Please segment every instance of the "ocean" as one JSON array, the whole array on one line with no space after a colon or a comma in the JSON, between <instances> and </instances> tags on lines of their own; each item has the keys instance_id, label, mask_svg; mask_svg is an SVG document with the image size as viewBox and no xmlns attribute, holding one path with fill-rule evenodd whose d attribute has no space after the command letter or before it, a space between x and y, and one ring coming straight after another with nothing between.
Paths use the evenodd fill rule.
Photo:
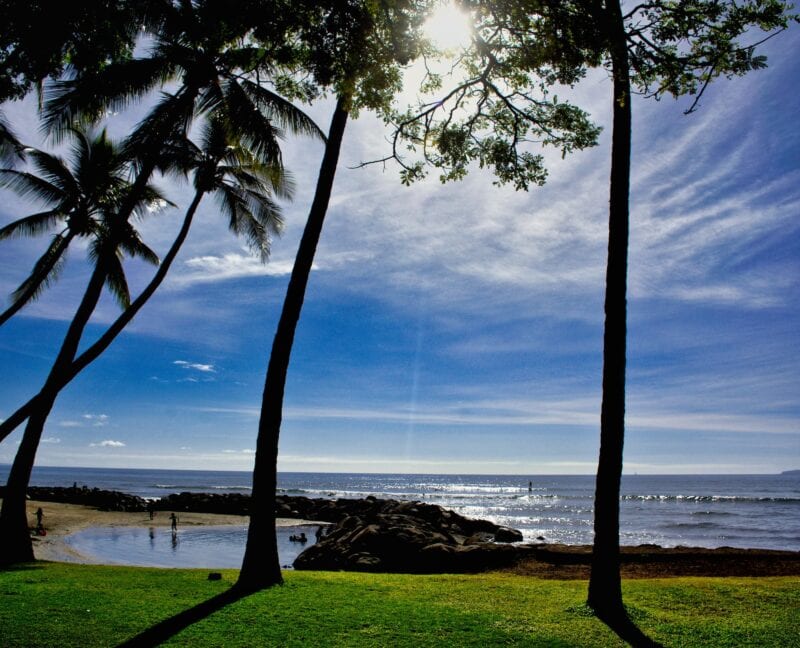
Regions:
<instances>
[{"instance_id":1,"label":"ocean","mask_svg":"<svg viewBox=\"0 0 800 648\"><path fill-rule=\"evenodd\" d=\"M621 544L628 545L650 543L668 547L678 546L762 548L800 551L800 473L780 475L624 475L621 496ZM279 492L310 497L345 498L375 497L422 501L443 506L469 517L482 518L521 530L526 542L541 539L549 543L591 544L594 476L304 473L279 472ZM74 483L155 498L174 492L250 492L250 472L35 467L31 483L40 486L70 486ZM10 466L0 466L0 479L5 482Z\"/></svg>"}]
</instances>

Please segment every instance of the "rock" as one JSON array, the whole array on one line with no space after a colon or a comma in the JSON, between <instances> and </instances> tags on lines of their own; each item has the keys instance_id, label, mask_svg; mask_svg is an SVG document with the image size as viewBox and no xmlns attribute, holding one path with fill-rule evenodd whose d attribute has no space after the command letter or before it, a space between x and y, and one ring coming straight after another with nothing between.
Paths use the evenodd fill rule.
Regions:
<instances>
[{"instance_id":1,"label":"rock","mask_svg":"<svg viewBox=\"0 0 800 648\"><path fill-rule=\"evenodd\" d=\"M494 541L499 542L509 543L516 542L521 542L523 539L522 533L515 529L502 526L494 533Z\"/></svg>"},{"instance_id":2,"label":"rock","mask_svg":"<svg viewBox=\"0 0 800 648\"><path fill-rule=\"evenodd\" d=\"M470 520L435 506L419 503L384 501L377 500L378 506L362 506L358 514L349 515L332 528L326 536L300 554L294 564L295 569L372 571L406 573L428 573L480 571L510 564L515 560L518 553L513 545L495 543L496 536L517 540L522 538L519 532L484 521ZM359 508L359 504L348 504L349 510Z\"/></svg>"}]
</instances>

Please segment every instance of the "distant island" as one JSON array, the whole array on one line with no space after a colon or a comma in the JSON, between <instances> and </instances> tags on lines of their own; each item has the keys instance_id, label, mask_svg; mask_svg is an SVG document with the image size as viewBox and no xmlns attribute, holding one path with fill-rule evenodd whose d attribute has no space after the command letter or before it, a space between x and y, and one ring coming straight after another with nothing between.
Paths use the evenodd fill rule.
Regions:
<instances>
[{"instance_id":1,"label":"distant island","mask_svg":"<svg viewBox=\"0 0 800 648\"><path fill-rule=\"evenodd\" d=\"M794 470L790 470L782 471L781 475L798 476L800 476L800 469L792 469Z\"/></svg>"}]
</instances>

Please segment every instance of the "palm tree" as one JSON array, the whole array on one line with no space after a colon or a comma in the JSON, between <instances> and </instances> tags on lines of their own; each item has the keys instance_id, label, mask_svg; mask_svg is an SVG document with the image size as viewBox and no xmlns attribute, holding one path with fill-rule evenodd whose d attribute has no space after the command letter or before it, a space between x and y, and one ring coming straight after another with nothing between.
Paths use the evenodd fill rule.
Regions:
<instances>
[{"instance_id":1,"label":"palm tree","mask_svg":"<svg viewBox=\"0 0 800 648\"><path fill-rule=\"evenodd\" d=\"M102 353L154 293L166 276L188 233L194 216L203 197L209 193L217 194L222 212L227 216L230 230L243 235L264 260L268 257L271 234L279 233L281 226L280 209L271 196L291 198L291 183L280 165L258 160L249 149L231 139L227 128L219 122L209 122L203 130L201 148L188 141L172 149L171 156L179 167L194 171L195 195L186 212L181 229L152 280L138 297L94 344L62 369L59 380L50 382L37 396L36 412L30 419L12 468L0 517L0 545L4 562L8 564L33 559L26 521L23 534L18 532L19 508L24 513L24 496L46 416L39 413L51 409L57 395L75 375ZM21 487L26 471L28 476Z\"/></svg>"},{"instance_id":2,"label":"palm tree","mask_svg":"<svg viewBox=\"0 0 800 648\"><path fill-rule=\"evenodd\" d=\"M0 168L0 187L7 187L23 197L31 197L47 204L49 209L19 219L0 229L0 240L17 236L42 234L56 225L60 226L44 253L40 256L30 274L12 294L12 303L0 316L0 326L28 303L36 299L58 276L64 262L67 249L75 238L101 238L106 228L101 215L107 213L109 205L114 204L128 182L124 178L128 162L108 139L105 129L95 136L79 128L72 127L69 132L73 140L71 165L58 157L37 149L29 149L26 153L37 173ZM144 196L144 202L154 202L160 197L149 189ZM150 255L148 261L157 261ZM129 300L123 294L123 301Z\"/></svg>"},{"instance_id":3,"label":"palm tree","mask_svg":"<svg viewBox=\"0 0 800 648\"><path fill-rule=\"evenodd\" d=\"M159 164L165 142L184 139L193 118L199 114L228 123L238 141L251 149L258 158L280 165L281 156L278 141L285 129L293 133L324 139L324 134L308 116L277 94L250 78L249 73L269 72L270 49L240 45L252 24L232 7L222 15L213 3L183 3L168 10L149 56L112 64L100 70L54 84L48 92L43 115L45 126L57 134L67 129L74 119L93 119L109 109L120 109L162 84L176 80L182 81L174 93L163 92L157 104L127 141L126 149L138 159L136 181L116 216L122 223L129 218L134 202ZM35 412L37 394L0 423L0 442Z\"/></svg>"},{"instance_id":4,"label":"palm tree","mask_svg":"<svg viewBox=\"0 0 800 648\"><path fill-rule=\"evenodd\" d=\"M319 173L314 197L295 260L270 355L262 398L251 493L250 519L246 546L237 586L247 591L254 591L281 583L282 579L277 545L275 519L275 499L277 487L278 444L282 419L284 393L292 347L317 246L319 241L331 194L341 145L348 116L346 99L340 98L335 108Z\"/></svg>"},{"instance_id":5,"label":"palm tree","mask_svg":"<svg viewBox=\"0 0 800 648\"><path fill-rule=\"evenodd\" d=\"M70 174L71 184L66 183L69 165L60 164L54 169L44 165L45 179L31 174L13 177L24 180L20 186L35 186L45 194L56 176L68 186L76 199L72 204L87 203L82 207L69 212L70 216L87 217L85 223L80 226L80 233L90 236L89 255L95 266L87 289L71 323L34 409L10 473L0 516L0 544L3 560L13 562L30 558L31 552L25 510L25 496L35 453L45 421L56 399L59 384L74 359L84 330L105 286L124 309L130 305L130 297L121 261L123 255L140 258L154 264L158 263L157 255L144 244L136 231L127 221L121 224L115 220L120 203L127 200L131 185L127 180L128 166L121 151L107 139L104 133L93 139L74 128L76 140L84 143L74 147L73 169L80 172L91 168L91 173ZM160 193L147 184L139 201L133 205L133 213L142 213ZM87 142L97 143L102 154L85 166L81 161L86 161ZM45 222L50 223L53 219L47 215ZM38 156L37 160L46 161L44 157Z\"/></svg>"},{"instance_id":6,"label":"palm tree","mask_svg":"<svg viewBox=\"0 0 800 648\"><path fill-rule=\"evenodd\" d=\"M321 12L322 18L302 34L312 57L309 65L319 83L333 87L337 97L313 200L299 246L270 353L262 398L251 495L250 521L244 557L236 587L246 591L254 591L282 583L275 531L275 504L278 452L285 388L296 327L300 317L315 253L322 231L333 186L342 141L350 111L359 108L385 109L393 91L399 90L396 68L414 57L418 47L417 30L424 16L414 0L379 3L337 1L327 3L310 2L313 11Z\"/></svg>"}]
</instances>

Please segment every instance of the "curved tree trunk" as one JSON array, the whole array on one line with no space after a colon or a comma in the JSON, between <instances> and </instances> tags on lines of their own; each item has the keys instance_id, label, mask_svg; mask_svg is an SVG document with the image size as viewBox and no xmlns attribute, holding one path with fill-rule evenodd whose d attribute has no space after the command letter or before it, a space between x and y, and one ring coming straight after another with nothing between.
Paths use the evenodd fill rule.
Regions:
<instances>
[{"instance_id":1,"label":"curved tree trunk","mask_svg":"<svg viewBox=\"0 0 800 648\"><path fill-rule=\"evenodd\" d=\"M277 485L277 461L284 392L292 346L314 257L322 229L331 193L342 140L348 116L345 99L340 97L334 111L314 198L299 247L272 347L263 393L254 467L249 529L246 547L237 587L252 591L282 583L282 578L277 548L275 522L275 497Z\"/></svg>"},{"instance_id":2,"label":"curved tree trunk","mask_svg":"<svg viewBox=\"0 0 800 648\"><path fill-rule=\"evenodd\" d=\"M594 547L587 603L601 616L625 616L621 593L619 535L619 502L622 467L625 418L626 314L627 255L629 232L629 193L631 126L631 98L628 61L624 24L618 0L609 0L606 13L612 62L613 86L613 122L610 188L608 256L607 262L600 446L594 508Z\"/></svg>"},{"instance_id":3,"label":"curved tree trunk","mask_svg":"<svg viewBox=\"0 0 800 648\"><path fill-rule=\"evenodd\" d=\"M104 262L100 259L91 277L86 291L67 332L58 355L42 390L36 400L36 407L30 418L12 466L0 512L0 564L10 564L27 561L33 558L32 548L25 511L26 494L38 444L47 418L58 394L56 387L62 380L75 356L84 330L99 300L107 274Z\"/></svg>"},{"instance_id":4,"label":"curved tree trunk","mask_svg":"<svg viewBox=\"0 0 800 648\"><path fill-rule=\"evenodd\" d=\"M29 402L30 417L10 473L0 515L0 564L11 564L33 560L32 544L28 530L25 506L27 491L36 454L46 421L59 393L82 369L99 356L134 317L163 281L174 259L188 234L193 217L205 192L197 192L186 214L180 231L151 282L96 342L77 358L75 357L84 329L99 300L106 274L100 261L91 278L86 292L67 333L64 342L43 389Z\"/></svg>"}]
</instances>

